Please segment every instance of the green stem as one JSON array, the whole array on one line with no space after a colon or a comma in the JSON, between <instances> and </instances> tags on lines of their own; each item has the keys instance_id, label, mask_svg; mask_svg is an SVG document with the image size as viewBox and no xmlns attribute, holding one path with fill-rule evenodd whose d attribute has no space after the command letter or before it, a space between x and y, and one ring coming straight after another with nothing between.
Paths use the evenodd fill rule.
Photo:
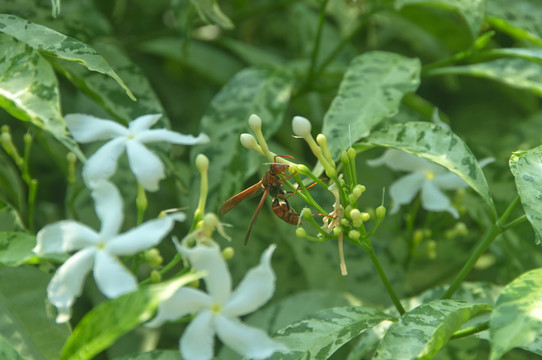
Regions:
<instances>
[{"instance_id":1,"label":"green stem","mask_svg":"<svg viewBox=\"0 0 542 360\"><path fill-rule=\"evenodd\" d=\"M495 239L503 230L503 224L508 218L516 207L520 202L519 196L516 196L500 218L493 224L484 237L476 247L463 267L456 277L452 282L450 286L442 297L442 299L447 299L451 297L459 287L462 282L471 271L482 254L484 254Z\"/></svg>"},{"instance_id":2,"label":"green stem","mask_svg":"<svg viewBox=\"0 0 542 360\"><path fill-rule=\"evenodd\" d=\"M321 9L320 14L318 27L314 47L312 52L310 66L308 74L308 83L311 84L314 80L316 64L319 51L320 47L323 27L325 20L325 11L329 0L323 0Z\"/></svg>"},{"instance_id":3,"label":"green stem","mask_svg":"<svg viewBox=\"0 0 542 360\"><path fill-rule=\"evenodd\" d=\"M370 257L382 281L398 312L402 315L406 312L391 285L384 271L381 266L375 253L370 243L367 239L361 246L366 252Z\"/></svg>"},{"instance_id":4,"label":"green stem","mask_svg":"<svg viewBox=\"0 0 542 360\"><path fill-rule=\"evenodd\" d=\"M524 214L519 217L509 222L502 227L503 232L522 223L527 220L527 216Z\"/></svg>"}]
</instances>

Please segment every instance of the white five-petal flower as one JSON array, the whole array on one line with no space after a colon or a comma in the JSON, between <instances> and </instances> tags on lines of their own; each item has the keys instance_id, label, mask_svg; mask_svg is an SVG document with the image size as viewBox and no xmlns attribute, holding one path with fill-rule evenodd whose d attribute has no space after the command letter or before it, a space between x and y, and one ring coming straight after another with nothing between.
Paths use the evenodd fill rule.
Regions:
<instances>
[{"instance_id":1,"label":"white five-petal flower","mask_svg":"<svg viewBox=\"0 0 542 360\"><path fill-rule=\"evenodd\" d=\"M275 276L270 263L275 246L270 246L262 255L259 266L253 268L248 272L235 291L231 292L231 277L225 261L221 255L220 250L216 244L209 246L198 246L191 248L176 244L179 251L185 256L196 271L204 271L208 274L204 279L206 285L207 293L197 289L186 287L180 289L171 297L159 305L157 316L146 325L150 327L157 327L168 321L173 321L190 314L196 315L186 329L180 340L180 351L184 360L209 360L213 358L214 338L216 334L222 342L246 358L261 359L267 358L276 351L288 351L285 346L272 340L264 331L245 325L240 321L239 317L255 311L270 299L274 291L275 285Z\"/></svg>"},{"instance_id":2,"label":"white five-petal flower","mask_svg":"<svg viewBox=\"0 0 542 360\"><path fill-rule=\"evenodd\" d=\"M184 215L178 214L177 218L166 216L148 221L122 234L118 234L123 221L123 205L121 197L116 187L107 181L103 180L98 182L92 192L95 203L96 212L101 222L101 228L99 233L85 225L73 220L66 220L50 224L41 229L37 235L37 244L33 251L39 255L78 251L62 265L58 269L48 285L47 292L48 299L58 310L57 323L69 321L71 314L71 307L76 299L81 293L85 277L92 270L97 286L102 293L109 298L114 298L137 289L137 281L134 275L128 271L116 256L132 255L152 247L160 242L163 237L172 229L175 220L183 220Z\"/></svg>"},{"instance_id":3,"label":"white five-petal flower","mask_svg":"<svg viewBox=\"0 0 542 360\"><path fill-rule=\"evenodd\" d=\"M376 166L385 165L396 171L405 171L411 173L402 177L393 183L390 188L390 195L393 201L393 205L391 213L397 212L400 206L409 203L413 200L417 193L421 191L421 204L426 210L433 211L447 211L458 219L459 214L456 208L452 206L450 200L441 190L455 190L468 187L467 183L458 176L445 168L428 160L416 156L405 152L393 149L389 149L379 158L367 161L370 166Z\"/></svg>"},{"instance_id":4,"label":"white five-petal flower","mask_svg":"<svg viewBox=\"0 0 542 360\"><path fill-rule=\"evenodd\" d=\"M208 142L209 138L204 133L196 137L189 135L185 135L166 129L149 129L161 118L161 114L143 115L130 122L128 128L114 121L102 119L83 114L67 114L65 118L68 129L77 142L84 143L111 139L88 159L83 169L83 177L88 187L93 187L96 181L103 179L108 179L115 173L118 159L122 153L126 150L130 167L140 184L148 191L157 191L159 181L165 177L164 167L158 156L146 148L144 144L159 141L169 142L174 144L189 145Z\"/></svg>"}]
</instances>

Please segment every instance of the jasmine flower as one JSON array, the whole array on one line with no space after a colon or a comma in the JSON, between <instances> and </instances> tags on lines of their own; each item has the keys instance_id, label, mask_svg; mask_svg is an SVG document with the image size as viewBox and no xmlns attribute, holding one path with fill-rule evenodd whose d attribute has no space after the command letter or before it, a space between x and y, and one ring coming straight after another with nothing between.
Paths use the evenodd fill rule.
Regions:
<instances>
[{"instance_id":1,"label":"jasmine flower","mask_svg":"<svg viewBox=\"0 0 542 360\"><path fill-rule=\"evenodd\" d=\"M274 291L275 276L270 263L275 246L271 246L263 253L259 265L249 271L235 291L231 292L231 277L225 261L222 257L219 247L214 243L189 248L177 243L177 248L188 260L196 272L204 271L208 274L204 279L206 285L207 293L197 289L186 287L179 289L172 297L160 304L156 317L146 325L150 327L157 327L167 321L173 321L191 314L196 315L186 329L180 340L180 351L184 360L209 360L213 358L215 333L222 342L246 358L261 359L269 357L276 351L287 351L285 346L272 340L264 331L245 325L240 321L239 317L255 311L270 299Z\"/></svg>"},{"instance_id":2,"label":"jasmine flower","mask_svg":"<svg viewBox=\"0 0 542 360\"><path fill-rule=\"evenodd\" d=\"M97 215L101 222L101 230L97 232L88 226L73 220L65 220L47 225L37 233L37 244L33 251L39 255L55 253L64 253L76 251L64 264L60 266L49 283L47 290L48 299L58 310L57 322L67 322L71 316L71 307L76 299L81 293L85 277L92 270L98 288L107 298L115 298L138 289L136 277L118 260L117 256L132 255L155 246L172 228L175 220L185 220L183 215L179 213L176 219L172 216L168 216L148 221L122 234L118 234L123 221L123 205L121 197L116 187L107 181L103 180L98 182L92 192Z\"/></svg>"},{"instance_id":3,"label":"jasmine flower","mask_svg":"<svg viewBox=\"0 0 542 360\"><path fill-rule=\"evenodd\" d=\"M150 129L162 115L154 114L141 116L130 122L128 128L111 120L100 119L86 114L70 114L65 116L65 121L70 132L76 140L81 143L111 139L88 159L83 169L83 177L86 183L91 188L96 181L103 179L109 179L116 170L118 158L126 150L130 167L140 184L148 191L155 191L159 189L158 182L165 177L164 167L158 156L146 148L145 143L161 141L184 145L191 145L208 142L209 138L204 133L196 137L189 135L185 135L166 129Z\"/></svg>"}]
</instances>

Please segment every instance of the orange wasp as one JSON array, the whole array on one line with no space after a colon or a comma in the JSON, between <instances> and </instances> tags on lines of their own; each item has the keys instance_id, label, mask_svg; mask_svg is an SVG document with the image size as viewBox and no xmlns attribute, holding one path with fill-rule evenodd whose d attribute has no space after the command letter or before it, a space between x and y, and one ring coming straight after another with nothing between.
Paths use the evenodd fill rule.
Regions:
<instances>
[{"instance_id":1,"label":"orange wasp","mask_svg":"<svg viewBox=\"0 0 542 360\"><path fill-rule=\"evenodd\" d=\"M257 183L228 199L220 209L219 214L223 216L241 202L251 196L257 193L261 189L265 190L252 218L248 228L244 243L246 246L253 225L262 207L266 197L269 195L273 197L273 203L272 207L275 214L283 220L291 224L296 224L300 216L292 211L286 199L285 192L282 188L282 183L292 177L294 173L282 178L278 175L284 175L289 166L288 164L276 162L277 155L274 163L271 163L269 169L264 175L262 179ZM292 156L282 155L280 157L293 158ZM294 215L297 215L297 219L293 222Z\"/></svg>"}]
</instances>

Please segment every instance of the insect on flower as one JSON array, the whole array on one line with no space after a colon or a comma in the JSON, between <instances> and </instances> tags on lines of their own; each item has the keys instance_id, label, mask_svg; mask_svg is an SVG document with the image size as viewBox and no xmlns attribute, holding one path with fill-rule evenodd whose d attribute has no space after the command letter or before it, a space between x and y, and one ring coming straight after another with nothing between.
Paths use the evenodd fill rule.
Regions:
<instances>
[{"instance_id":1,"label":"insect on flower","mask_svg":"<svg viewBox=\"0 0 542 360\"><path fill-rule=\"evenodd\" d=\"M285 192L282 188L282 183L292 177L295 173L281 178L280 175L284 175L289 168L289 164L277 162L276 158L280 156L276 155L273 161L261 180L257 183L228 199L221 208L219 212L222 217L224 215L244 200L255 194L263 188L264 192L249 225L245 239L246 246L253 225L262 207L266 197L269 195L273 198L273 211L277 216L286 222L297 225L297 221L294 224L293 220L296 214L299 220L299 215L294 213L290 207L286 200ZM294 157L284 155L279 157L292 158Z\"/></svg>"}]
</instances>

